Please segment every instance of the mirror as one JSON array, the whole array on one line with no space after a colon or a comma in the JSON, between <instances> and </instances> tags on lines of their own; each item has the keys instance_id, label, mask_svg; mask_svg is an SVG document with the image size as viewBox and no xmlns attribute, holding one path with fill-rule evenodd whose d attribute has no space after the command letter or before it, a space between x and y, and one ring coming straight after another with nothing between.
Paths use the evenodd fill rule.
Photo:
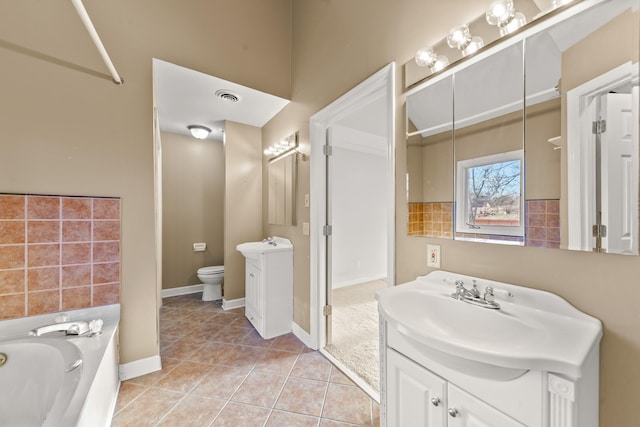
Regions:
<instances>
[{"instance_id":1,"label":"mirror","mask_svg":"<svg viewBox=\"0 0 640 427\"><path fill-rule=\"evenodd\" d=\"M407 176L409 211L409 235L438 237L625 254L638 254L638 182L640 178L638 136L638 90L639 0L611 0L590 6L585 2L555 14L500 44L428 80L407 94ZM426 232L424 204L448 201L455 201L452 218L452 236ZM445 155L430 146L437 134L449 144ZM442 183L449 191L433 192L428 183ZM440 133L428 135L426 129L437 129Z\"/></svg>"},{"instance_id":2,"label":"mirror","mask_svg":"<svg viewBox=\"0 0 640 427\"><path fill-rule=\"evenodd\" d=\"M296 225L297 163L297 132L284 140L292 147L268 161L268 220L269 224L278 225Z\"/></svg>"}]
</instances>

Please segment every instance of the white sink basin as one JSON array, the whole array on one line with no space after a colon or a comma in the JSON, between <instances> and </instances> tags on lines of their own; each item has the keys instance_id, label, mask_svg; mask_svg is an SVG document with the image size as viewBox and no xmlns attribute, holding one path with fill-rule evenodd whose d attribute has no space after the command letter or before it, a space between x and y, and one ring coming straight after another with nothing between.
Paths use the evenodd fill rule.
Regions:
<instances>
[{"instance_id":1,"label":"white sink basin","mask_svg":"<svg viewBox=\"0 0 640 427\"><path fill-rule=\"evenodd\" d=\"M478 286L482 294L486 285L497 289L496 300L502 307L498 310L488 309L454 299L450 295L455 291L454 280L463 280L467 288L471 288L472 278L453 273L438 271L406 284L378 291L379 312L386 322L406 338L418 344L427 350L431 349L452 357L441 357L445 362L450 359L458 364L466 360L468 370L473 370L473 363L511 369L514 378L518 371L535 370L563 373L573 378L581 377L581 367L591 348L599 343L601 335L601 321L580 312L560 297L543 291L502 283L479 279ZM513 298L506 296L507 290L513 294Z\"/></svg>"},{"instance_id":2,"label":"white sink basin","mask_svg":"<svg viewBox=\"0 0 640 427\"><path fill-rule=\"evenodd\" d=\"M255 259L259 258L262 254L276 252L289 251L293 251L293 246L290 240L282 237L273 237L275 245L265 242L248 242L237 245L236 250L240 251L245 257Z\"/></svg>"}]
</instances>

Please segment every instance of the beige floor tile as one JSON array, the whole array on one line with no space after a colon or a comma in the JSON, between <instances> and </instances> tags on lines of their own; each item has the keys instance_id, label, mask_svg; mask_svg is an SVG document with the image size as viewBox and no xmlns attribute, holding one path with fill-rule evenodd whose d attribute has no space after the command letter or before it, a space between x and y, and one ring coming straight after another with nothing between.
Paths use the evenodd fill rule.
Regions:
<instances>
[{"instance_id":1,"label":"beige floor tile","mask_svg":"<svg viewBox=\"0 0 640 427\"><path fill-rule=\"evenodd\" d=\"M166 427L196 427L209 426L227 403L222 400L212 399L196 396L188 395L163 419L159 426Z\"/></svg>"},{"instance_id":2,"label":"beige floor tile","mask_svg":"<svg viewBox=\"0 0 640 427\"><path fill-rule=\"evenodd\" d=\"M317 427L319 420L318 418L305 415L285 412L274 410L271 414L267 422L266 427Z\"/></svg>"},{"instance_id":3,"label":"beige floor tile","mask_svg":"<svg viewBox=\"0 0 640 427\"><path fill-rule=\"evenodd\" d=\"M348 423L322 418L319 423L319 427L350 427L359 426L356 424Z\"/></svg>"},{"instance_id":4,"label":"beige floor tile","mask_svg":"<svg viewBox=\"0 0 640 427\"><path fill-rule=\"evenodd\" d=\"M260 335L256 330L252 328L253 329L249 329L249 333L239 341L239 344L252 346L270 348L272 344L273 339L267 340L263 339Z\"/></svg>"},{"instance_id":5,"label":"beige floor tile","mask_svg":"<svg viewBox=\"0 0 640 427\"><path fill-rule=\"evenodd\" d=\"M198 339L188 338L180 338L167 346L161 352L162 357L178 359L185 359L200 349L204 345L206 341Z\"/></svg>"},{"instance_id":6,"label":"beige floor tile","mask_svg":"<svg viewBox=\"0 0 640 427\"><path fill-rule=\"evenodd\" d=\"M282 410L319 417L322 412L323 405L328 383L326 382L290 377L286 383L274 408Z\"/></svg>"},{"instance_id":7,"label":"beige floor tile","mask_svg":"<svg viewBox=\"0 0 640 427\"><path fill-rule=\"evenodd\" d=\"M337 383L347 385L355 385L355 383L348 378L344 373L334 366L332 366L331 374L330 378L330 382L335 383Z\"/></svg>"},{"instance_id":8,"label":"beige floor tile","mask_svg":"<svg viewBox=\"0 0 640 427\"><path fill-rule=\"evenodd\" d=\"M270 413L270 409L237 403L229 402L215 420L211 427L260 427L264 425Z\"/></svg>"},{"instance_id":9,"label":"beige floor tile","mask_svg":"<svg viewBox=\"0 0 640 427\"><path fill-rule=\"evenodd\" d=\"M231 399L232 401L254 405L265 407L272 408L276 401L285 383L286 377L278 375L256 372L251 372L236 392Z\"/></svg>"},{"instance_id":10,"label":"beige floor tile","mask_svg":"<svg viewBox=\"0 0 640 427\"><path fill-rule=\"evenodd\" d=\"M237 344L245 337L251 332L247 328L232 326L226 326L216 335L216 340L219 341Z\"/></svg>"},{"instance_id":11,"label":"beige floor tile","mask_svg":"<svg viewBox=\"0 0 640 427\"><path fill-rule=\"evenodd\" d=\"M271 348L274 349L294 352L299 353L307 348L293 333L289 333L284 335L273 338Z\"/></svg>"},{"instance_id":12,"label":"beige floor tile","mask_svg":"<svg viewBox=\"0 0 640 427\"><path fill-rule=\"evenodd\" d=\"M291 374L293 376L324 381L328 381L331 371L332 364L318 352L313 352L309 353L301 353L295 364Z\"/></svg>"},{"instance_id":13,"label":"beige floor tile","mask_svg":"<svg viewBox=\"0 0 640 427\"><path fill-rule=\"evenodd\" d=\"M114 412L116 414L132 401L146 390L146 387L141 385L135 384L129 381L125 381L120 384L117 399L116 406Z\"/></svg>"},{"instance_id":14,"label":"beige floor tile","mask_svg":"<svg viewBox=\"0 0 640 427\"><path fill-rule=\"evenodd\" d=\"M155 387L184 393L188 393L190 391L209 373L210 365L185 361L177 366L163 378L155 384Z\"/></svg>"},{"instance_id":15,"label":"beige floor tile","mask_svg":"<svg viewBox=\"0 0 640 427\"><path fill-rule=\"evenodd\" d=\"M258 361L254 368L256 371L272 373L282 375L289 375L298 357L298 354L286 351L270 349L264 352L262 356Z\"/></svg>"},{"instance_id":16,"label":"beige floor tile","mask_svg":"<svg viewBox=\"0 0 640 427\"><path fill-rule=\"evenodd\" d=\"M187 359L194 362L221 365L232 365L232 363L235 358L235 354L238 350L238 346L234 344L220 342L214 341L206 343Z\"/></svg>"},{"instance_id":17,"label":"beige floor tile","mask_svg":"<svg viewBox=\"0 0 640 427\"><path fill-rule=\"evenodd\" d=\"M323 410L322 417L344 422L362 425L372 425L372 399L358 387L329 383L329 385Z\"/></svg>"},{"instance_id":18,"label":"beige floor tile","mask_svg":"<svg viewBox=\"0 0 640 427\"><path fill-rule=\"evenodd\" d=\"M196 387L191 393L197 395L228 400L236 391L246 378L248 372L238 368L225 367L213 365L209 372Z\"/></svg>"},{"instance_id":19,"label":"beige floor tile","mask_svg":"<svg viewBox=\"0 0 640 427\"><path fill-rule=\"evenodd\" d=\"M112 424L113 427L134 427L153 426L171 410L184 396L184 394L153 388L149 388L114 417Z\"/></svg>"},{"instance_id":20,"label":"beige floor tile","mask_svg":"<svg viewBox=\"0 0 640 427\"><path fill-rule=\"evenodd\" d=\"M162 366L162 369L158 371L128 380L129 381L135 384L146 386L151 386L155 384L163 378L177 366L181 363L181 359L174 359L163 357L161 362Z\"/></svg>"},{"instance_id":21,"label":"beige floor tile","mask_svg":"<svg viewBox=\"0 0 640 427\"><path fill-rule=\"evenodd\" d=\"M232 356L231 362L232 366L244 369L252 369L263 356L268 349L264 348L249 346L238 345L235 350Z\"/></svg>"}]
</instances>

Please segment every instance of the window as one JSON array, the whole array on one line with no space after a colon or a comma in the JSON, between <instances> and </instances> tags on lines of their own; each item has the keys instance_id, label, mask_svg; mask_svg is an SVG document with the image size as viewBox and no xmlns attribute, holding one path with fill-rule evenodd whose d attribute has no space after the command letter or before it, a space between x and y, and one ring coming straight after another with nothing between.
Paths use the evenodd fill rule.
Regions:
<instances>
[{"instance_id":1,"label":"window","mask_svg":"<svg viewBox=\"0 0 640 427\"><path fill-rule=\"evenodd\" d=\"M456 233L501 236L524 236L523 196L523 150L509 152L465 160L457 162L456 217Z\"/></svg>"}]
</instances>

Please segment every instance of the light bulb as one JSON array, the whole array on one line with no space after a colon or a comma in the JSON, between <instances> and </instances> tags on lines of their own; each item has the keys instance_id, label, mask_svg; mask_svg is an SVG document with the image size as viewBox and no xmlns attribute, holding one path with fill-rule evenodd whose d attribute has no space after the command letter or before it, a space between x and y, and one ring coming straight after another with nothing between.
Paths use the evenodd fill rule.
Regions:
<instances>
[{"instance_id":1,"label":"light bulb","mask_svg":"<svg viewBox=\"0 0 640 427\"><path fill-rule=\"evenodd\" d=\"M451 29L447 37L447 42L450 48L456 48L461 50L465 48L471 40L471 37L469 29L467 25L461 25Z\"/></svg>"},{"instance_id":2,"label":"light bulb","mask_svg":"<svg viewBox=\"0 0 640 427\"><path fill-rule=\"evenodd\" d=\"M515 12L513 2L512 0L497 0L492 2L490 6L485 15L487 22L491 25L495 25L499 26L511 20Z\"/></svg>"},{"instance_id":3,"label":"light bulb","mask_svg":"<svg viewBox=\"0 0 640 427\"><path fill-rule=\"evenodd\" d=\"M473 36L465 48L461 50L463 56L467 56L472 54L474 53L484 46L484 42L482 38L477 36Z\"/></svg>"},{"instance_id":4,"label":"light bulb","mask_svg":"<svg viewBox=\"0 0 640 427\"><path fill-rule=\"evenodd\" d=\"M209 128L201 125L191 125L187 127L193 137L199 139L206 139L209 134L212 131Z\"/></svg>"},{"instance_id":5,"label":"light bulb","mask_svg":"<svg viewBox=\"0 0 640 427\"><path fill-rule=\"evenodd\" d=\"M437 59L431 68L431 72L436 72L441 70L447 66L449 65L449 61L447 57L443 55L438 55Z\"/></svg>"},{"instance_id":6,"label":"light bulb","mask_svg":"<svg viewBox=\"0 0 640 427\"><path fill-rule=\"evenodd\" d=\"M432 67L435 62L436 62L438 58L434 51L430 48L426 49L422 49L418 50L415 56L415 61L417 65L423 67L427 66L428 67Z\"/></svg>"}]
</instances>

